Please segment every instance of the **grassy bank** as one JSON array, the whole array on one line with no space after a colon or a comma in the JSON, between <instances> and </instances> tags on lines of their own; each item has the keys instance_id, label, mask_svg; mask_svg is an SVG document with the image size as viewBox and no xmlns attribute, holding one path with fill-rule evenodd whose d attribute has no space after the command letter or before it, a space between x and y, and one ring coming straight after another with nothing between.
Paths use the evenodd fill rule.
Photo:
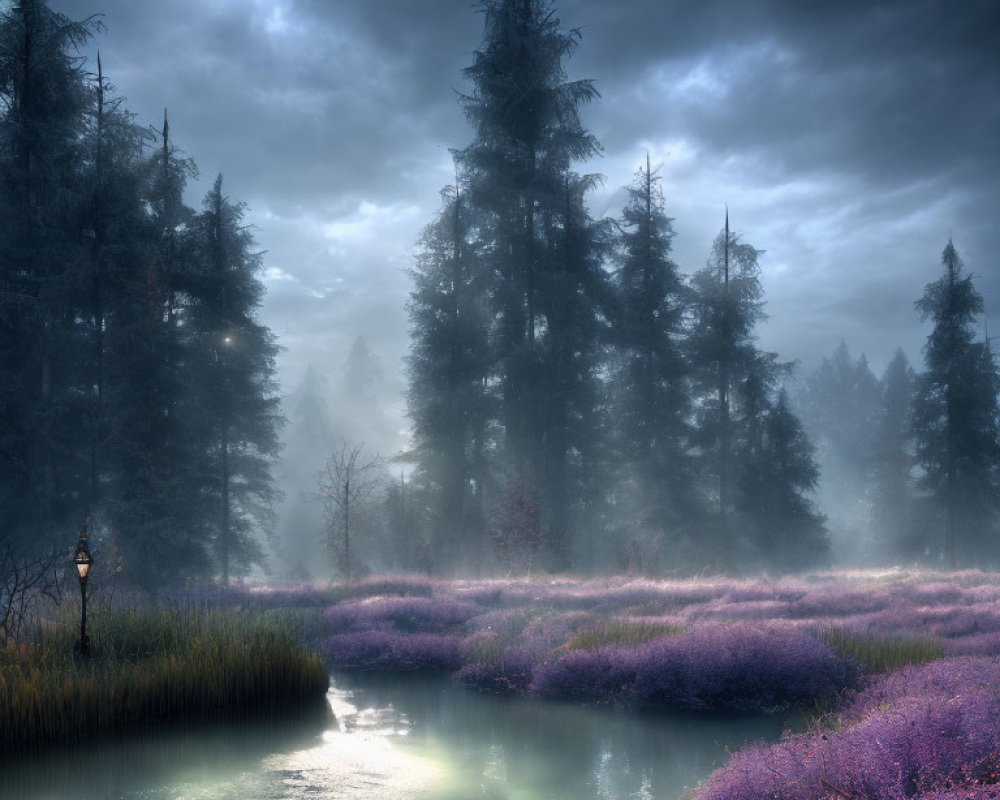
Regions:
<instances>
[{"instance_id":1,"label":"grassy bank","mask_svg":"<svg viewBox=\"0 0 1000 800\"><path fill-rule=\"evenodd\" d=\"M69 624L40 632L32 642L0 650L0 746L17 749L53 741L73 739L110 729L179 717L218 715L269 704L279 705L325 693L328 677L321 659L302 650L291 635L259 616L243 612L192 612L162 611L131 615L120 613L96 617L90 630L91 657L84 659L72 655L77 630Z\"/></svg>"}]
</instances>

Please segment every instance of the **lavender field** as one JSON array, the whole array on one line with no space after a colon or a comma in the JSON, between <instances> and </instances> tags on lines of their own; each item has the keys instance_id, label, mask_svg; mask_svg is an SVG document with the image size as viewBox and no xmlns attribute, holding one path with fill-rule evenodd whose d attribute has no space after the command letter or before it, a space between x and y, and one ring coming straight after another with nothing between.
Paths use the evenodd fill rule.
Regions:
<instances>
[{"instance_id":1,"label":"lavender field","mask_svg":"<svg viewBox=\"0 0 1000 800\"><path fill-rule=\"evenodd\" d=\"M663 581L637 579L440 581L411 577L382 576L332 590L308 588L257 593L259 602L316 606L325 601L323 650L333 672L444 672L470 691L550 702L598 704L638 711L771 714L799 709L801 722L774 744L742 748L696 792L699 800L770 798L920 798L924 800L1000 796L1000 586L996 576L979 572L943 573L894 570L881 572L827 573L769 581L713 578Z\"/></svg>"}]
</instances>

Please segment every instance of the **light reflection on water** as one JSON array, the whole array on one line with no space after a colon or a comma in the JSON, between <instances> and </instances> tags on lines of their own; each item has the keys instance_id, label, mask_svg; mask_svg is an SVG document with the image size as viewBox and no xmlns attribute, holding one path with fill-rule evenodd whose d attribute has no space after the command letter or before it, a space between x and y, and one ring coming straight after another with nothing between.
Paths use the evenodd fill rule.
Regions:
<instances>
[{"instance_id":1,"label":"light reflection on water","mask_svg":"<svg viewBox=\"0 0 1000 800\"><path fill-rule=\"evenodd\" d=\"M326 709L198 727L179 727L106 739L0 763L0 798L11 800L387 800L672 800L697 783L724 759L726 748L736 748L749 739L774 739L781 733L781 719L641 715L567 705L477 696L442 680L408 676L399 678L335 679Z\"/></svg>"}]
</instances>

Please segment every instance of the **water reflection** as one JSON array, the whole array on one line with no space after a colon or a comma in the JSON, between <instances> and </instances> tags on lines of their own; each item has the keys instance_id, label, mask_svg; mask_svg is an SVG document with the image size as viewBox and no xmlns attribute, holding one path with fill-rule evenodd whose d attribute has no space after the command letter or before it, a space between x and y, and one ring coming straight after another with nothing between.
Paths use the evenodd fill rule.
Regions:
<instances>
[{"instance_id":1,"label":"water reflection","mask_svg":"<svg viewBox=\"0 0 1000 800\"><path fill-rule=\"evenodd\" d=\"M274 752L291 752L314 746L333 722L328 704L318 703L276 714L249 714L223 722L182 724L166 722L155 728L144 728L121 734L99 736L84 742L49 748L38 754L14 754L0 761L0 798L22 800L190 800L234 798L249 800L256 796L226 793L226 785L236 786Z\"/></svg>"},{"instance_id":2,"label":"water reflection","mask_svg":"<svg viewBox=\"0 0 1000 800\"><path fill-rule=\"evenodd\" d=\"M367 679L350 681L356 703L375 708L390 708L414 722L404 745L438 757L441 780L423 798L430 800L467 800L471 797L552 800L642 800L653 797L663 800L680 797L686 789L696 785L725 760L727 752L750 740L775 740L781 733L784 719L730 716L711 718L695 715L640 714L532 701L476 696L444 682L414 683L412 678Z\"/></svg>"},{"instance_id":3,"label":"water reflection","mask_svg":"<svg viewBox=\"0 0 1000 800\"><path fill-rule=\"evenodd\" d=\"M476 696L443 680L408 677L336 680L325 707L276 717L250 718L226 724L180 727L113 738L0 762L0 797L21 800L342 800L582 800L670 800L698 782L724 759L726 748L736 748L748 739L777 738L782 720L746 718L706 719L694 716L640 715L573 706Z\"/></svg>"}]
</instances>

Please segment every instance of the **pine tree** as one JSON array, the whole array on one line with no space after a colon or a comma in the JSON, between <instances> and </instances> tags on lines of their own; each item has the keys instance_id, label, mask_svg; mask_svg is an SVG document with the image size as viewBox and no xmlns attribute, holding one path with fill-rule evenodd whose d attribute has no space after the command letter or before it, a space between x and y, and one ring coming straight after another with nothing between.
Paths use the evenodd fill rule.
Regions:
<instances>
[{"instance_id":1,"label":"pine tree","mask_svg":"<svg viewBox=\"0 0 1000 800\"><path fill-rule=\"evenodd\" d=\"M465 112L474 129L474 141L457 156L468 185L470 206L476 211L480 263L490 276L489 305L493 351L491 381L497 397L502 448L510 479L540 493L543 519L549 530L547 545L551 567L565 567L570 557L568 515L577 499L567 480L572 445L566 437L570 411L563 398L547 403L547 372L555 368L566 376L574 368L554 338L553 324L567 330L584 322L554 317L567 309L567 299L551 296L554 291L570 294L589 281L590 257L573 249L595 232L582 214L581 195L590 181L572 175L571 166L599 152L597 140L581 126L578 108L598 95L590 81L567 81L562 62L577 47L579 32L564 32L548 0L485 0L481 7L486 21L483 42L466 74L473 84L473 93L463 98ZM584 282L557 289L555 276L568 270ZM593 306L597 298L587 297L577 306L581 312ZM584 342L584 352L592 353L592 343Z\"/></svg>"},{"instance_id":2,"label":"pine tree","mask_svg":"<svg viewBox=\"0 0 1000 800\"><path fill-rule=\"evenodd\" d=\"M538 302L546 333L539 339L541 406L538 410L542 427L542 468L534 486L544 500L541 516L549 567L566 570L570 565L575 545L582 544L583 533L598 533L607 482L603 446L607 438L607 403L598 372L605 364L612 288L603 267L610 240L609 223L591 219L585 207L585 194L594 183L594 176L581 177L571 173L567 175L561 229L553 237L551 269L540 276Z\"/></svg>"},{"instance_id":3,"label":"pine tree","mask_svg":"<svg viewBox=\"0 0 1000 800\"><path fill-rule=\"evenodd\" d=\"M819 472L812 445L801 424L789 407L786 391L782 388L776 402L765 412L759 434L748 446L741 460L737 485L738 505L760 555L767 565L784 570L800 570L825 564L829 558L829 543L823 516L817 513L812 502L807 495L816 488Z\"/></svg>"},{"instance_id":4,"label":"pine tree","mask_svg":"<svg viewBox=\"0 0 1000 800\"><path fill-rule=\"evenodd\" d=\"M488 440L487 426L491 415L487 384L490 366L487 340L488 322L485 300L488 286L487 275L476 262L472 234L471 210L456 187L443 192L443 207L437 220L426 228L412 275L414 286L407 308L411 323L409 412L414 424L414 457L418 463L417 477L430 508L433 560L439 569L449 569L482 556L484 522L482 504L483 490L491 481L486 455Z\"/></svg>"},{"instance_id":5,"label":"pine tree","mask_svg":"<svg viewBox=\"0 0 1000 800\"><path fill-rule=\"evenodd\" d=\"M713 486L710 493L717 523L710 542L706 543L709 556L720 563L726 563L736 542L736 526L732 518L736 509L734 490L739 456L744 444L754 439L767 408L768 394L776 382L779 366L775 355L758 351L755 345L755 326L764 318L758 260L760 252L729 231L728 210L724 230L716 237L708 264L691 278L692 308L688 345L697 409L695 442L703 454L702 472Z\"/></svg>"},{"instance_id":6,"label":"pine tree","mask_svg":"<svg viewBox=\"0 0 1000 800\"><path fill-rule=\"evenodd\" d=\"M912 472L915 465L912 428L914 395L916 377L903 351L898 349L881 379L881 402L875 431L872 482L872 521L880 552L888 556L911 558L924 555L928 545L918 533L915 521Z\"/></svg>"},{"instance_id":7,"label":"pine tree","mask_svg":"<svg viewBox=\"0 0 1000 800\"><path fill-rule=\"evenodd\" d=\"M0 120L0 510L0 523L9 537L39 543L51 542L67 529L75 529L86 514L87 434L77 422L92 400L86 385L79 382L78 365L85 361L85 339L77 322L80 268L86 257L80 221L84 185L82 145L91 100L76 51L98 26L93 18L78 23L49 9L42 0L18 0L0 14L0 95L4 112Z\"/></svg>"},{"instance_id":8,"label":"pine tree","mask_svg":"<svg viewBox=\"0 0 1000 800\"><path fill-rule=\"evenodd\" d=\"M634 183L628 188L629 200L623 212L623 262L617 276L618 310L615 339L618 354L613 379L620 458L623 466L624 504L638 510L629 525L675 532L696 515L693 468L690 447L691 401L688 368L683 350L686 291L677 266L670 257L673 235L672 219L665 214L663 194L647 157L645 169L640 169Z\"/></svg>"},{"instance_id":9,"label":"pine tree","mask_svg":"<svg viewBox=\"0 0 1000 800\"><path fill-rule=\"evenodd\" d=\"M170 141L166 113L159 148L130 169L142 181L137 206L124 208L113 219L121 237L138 234L140 243L110 251L123 261L112 318L106 334L108 351L106 413L111 421L105 446L105 508L113 547L122 561L122 579L154 589L183 577L208 577L212 571L199 498L202 488L195 425L199 415L189 366L192 342L181 322L180 275L193 269L191 249L184 244L184 227L194 213L180 201L184 185L193 168L189 161L178 158Z\"/></svg>"},{"instance_id":10,"label":"pine tree","mask_svg":"<svg viewBox=\"0 0 1000 800\"><path fill-rule=\"evenodd\" d=\"M194 380L197 419L190 422L204 448L195 461L202 477L202 515L207 525L204 540L209 542L224 583L232 575L264 562L262 535L272 535L274 523L272 504L277 498L271 471L279 446L277 435L281 420L275 378L275 360L278 349L272 333L256 319L264 288L258 276L261 262L250 230L241 224L245 209L223 195L221 174L205 198L203 211L192 220L194 268L185 279L184 326L190 338L190 366Z\"/></svg>"},{"instance_id":11,"label":"pine tree","mask_svg":"<svg viewBox=\"0 0 1000 800\"><path fill-rule=\"evenodd\" d=\"M827 556L827 540L821 519L806 496L813 488L818 475L811 445L778 385L782 376L789 373L792 365L778 361L777 354L757 349L755 327L764 317L758 259L761 252L730 232L727 212L725 229L715 240L712 257L706 267L692 277L693 309L688 341L697 411L697 429L693 438L704 454L704 473L713 485L717 524L707 551L722 566L755 557L784 570L821 563ZM767 475L767 486L760 482Z\"/></svg>"},{"instance_id":12,"label":"pine tree","mask_svg":"<svg viewBox=\"0 0 1000 800\"><path fill-rule=\"evenodd\" d=\"M971 275L967 274L951 239L942 254L944 276L927 285L916 306L923 320L930 319L934 325L924 348L926 371L919 377L914 420L918 460L923 470L922 486L936 502L942 514L943 539L942 548L946 563L953 568L961 563L981 563L983 555L996 559L997 468L1000 463L1000 410L997 402L1000 380L993 352L987 341L976 341L975 318L984 311L983 299L975 289Z\"/></svg>"}]
</instances>

